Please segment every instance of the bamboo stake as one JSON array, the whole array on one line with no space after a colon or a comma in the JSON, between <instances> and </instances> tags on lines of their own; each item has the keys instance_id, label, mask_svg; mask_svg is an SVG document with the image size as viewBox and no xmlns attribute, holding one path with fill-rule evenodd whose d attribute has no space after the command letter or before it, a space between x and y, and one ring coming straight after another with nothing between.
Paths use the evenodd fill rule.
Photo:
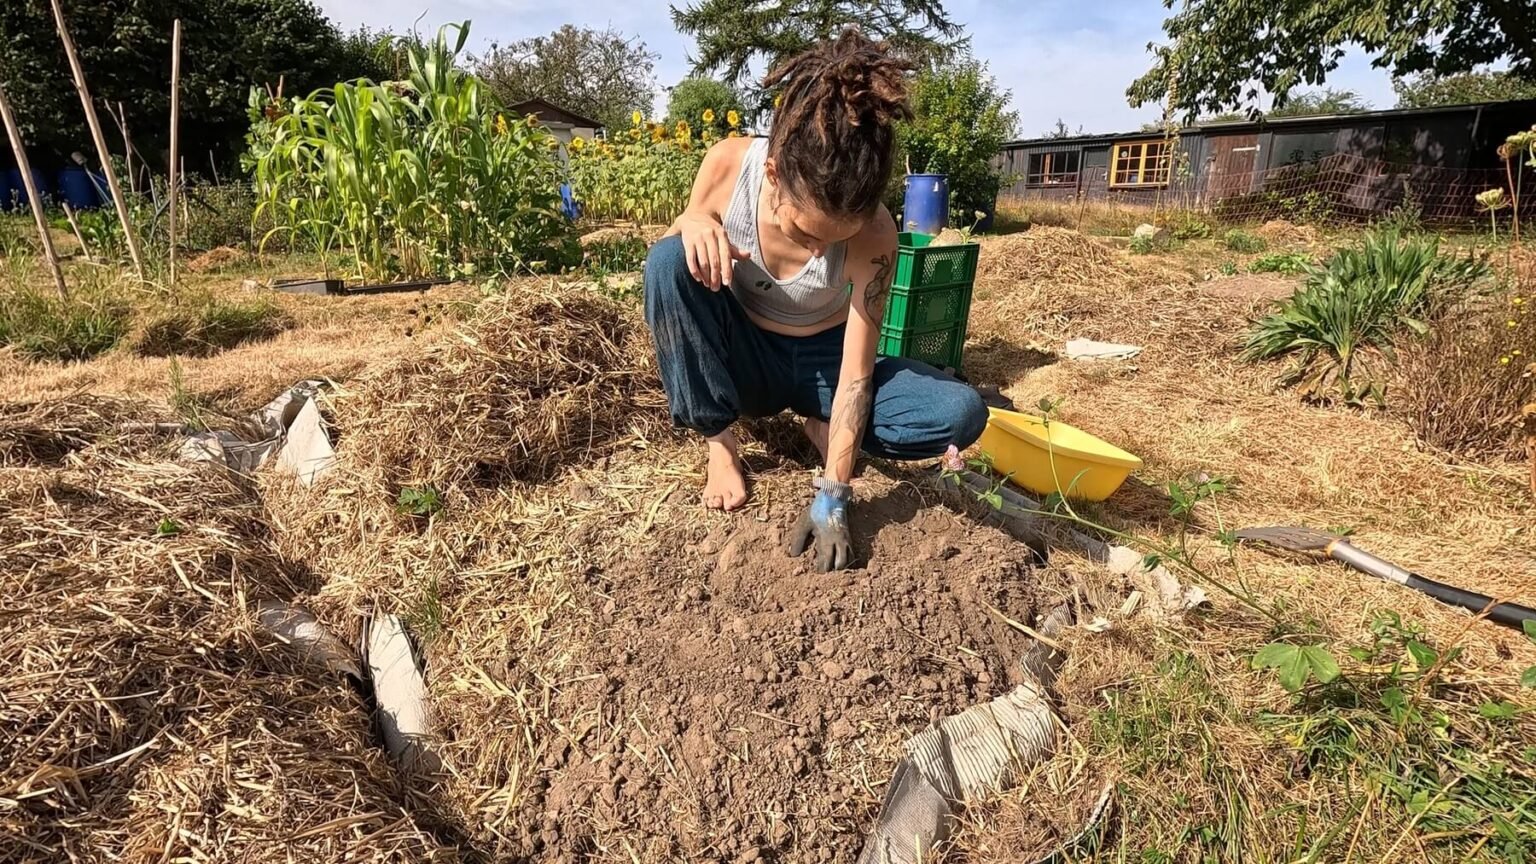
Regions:
<instances>
[{"instance_id":1,"label":"bamboo stake","mask_svg":"<svg viewBox=\"0 0 1536 864\"><path fill-rule=\"evenodd\" d=\"M95 107L90 94L74 42L69 32L59 0L51 0L57 30L62 42L70 65L75 86L82 103L95 146L104 171L137 275L141 282L145 280L145 271L139 241L130 216L120 184L111 165L110 156Z\"/></svg>"},{"instance_id":2,"label":"bamboo stake","mask_svg":"<svg viewBox=\"0 0 1536 864\"><path fill-rule=\"evenodd\" d=\"M182 24L179 18L173 23L173 47L170 115L171 113L168 195L169 269L170 286L174 287L177 280L177 251L179 164L179 89L181 57Z\"/></svg>"},{"instance_id":3,"label":"bamboo stake","mask_svg":"<svg viewBox=\"0 0 1536 864\"><path fill-rule=\"evenodd\" d=\"M95 260L86 242L72 207L68 202L64 201L61 206L74 234L88 263L94 264Z\"/></svg>"},{"instance_id":4,"label":"bamboo stake","mask_svg":"<svg viewBox=\"0 0 1536 864\"><path fill-rule=\"evenodd\" d=\"M31 170L20 131L2 87L0 90L0 118L3 122L13 149L45 255L49 264L60 297L66 301L69 297L68 290L47 225L41 200Z\"/></svg>"}]
</instances>

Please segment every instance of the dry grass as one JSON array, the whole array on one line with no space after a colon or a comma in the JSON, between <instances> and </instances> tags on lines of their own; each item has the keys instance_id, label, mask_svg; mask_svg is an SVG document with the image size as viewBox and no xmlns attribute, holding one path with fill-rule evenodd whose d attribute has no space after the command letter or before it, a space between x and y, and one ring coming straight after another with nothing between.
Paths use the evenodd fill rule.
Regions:
<instances>
[{"instance_id":1,"label":"dry grass","mask_svg":"<svg viewBox=\"0 0 1536 864\"><path fill-rule=\"evenodd\" d=\"M58 681L85 681L20 725L30 748L72 767L89 766L161 735L149 749L83 777L91 800L41 797L0 813L9 834L90 857L100 849L198 848L214 861L275 854L273 837L301 835L307 860L423 859L452 842L494 858L537 857L550 831L593 837L592 861L678 858L665 833L644 833L594 805L551 824L537 802L571 742L649 746L661 695L636 682L637 712L600 697L575 717L556 708L561 697L595 686L584 658L612 636L611 563L719 536L735 518L698 513L699 453L667 427L637 310L579 291L520 284L418 345L404 335L416 298L295 299L296 331L184 365L190 386L248 408L317 371L348 379L326 408L338 436L338 469L309 491L263 475L260 498L224 477L158 464L154 433L112 438L124 417L167 414L113 401L0 413L0 552L23 564L13 629L27 673L0 677L5 712ZM1091 838L1100 857L1134 860L1297 860L1337 828L1319 860L1459 860L1488 828L1437 840L1382 785L1381 753L1432 765L1439 751L1394 737L1363 708L1294 700L1249 664L1256 648L1284 633L1322 639L1374 699L1381 673L1342 649L1369 643L1376 614L1388 608L1421 625L1426 643L1462 649L1421 703L1455 717L1453 740L1478 744L1526 781L1531 769L1515 749L1536 742L1530 714L1505 724L1477 717L1481 700L1520 699L1514 681L1536 654L1525 641L1407 591L1339 568L1222 546L1217 532L1237 525L1287 523L1355 528L1359 544L1427 575L1507 598L1536 599L1535 514L1518 463L1467 463L1419 447L1411 429L1394 417L1311 407L1271 388L1272 371L1236 361L1235 338L1265 296L1192 281L1176 255L1141 261L1076 233L1043 227L984 242L966 366L975 381L998 385L1021 406L1061 397L1063 419L1142 455L1148 466L1112 500L1083 514L1162 544L1178 533L1163 488L1199 471L1236 478L1237 490L1197 509L1188 554L1216 596L1215 609L1175 626L1117 613L1130 586L1061 551L1038 579L1075 582L1082 611L1111 619L1107 633L1074 632L1058 694L1071 730L1068 745L1020 789L970 814L949 860L1028 861L1055 848L1112 782L1115 800ZM325 619L342 624L363 604L404 612L428 643L430 682L452 771L433 807L381 766L347 692L293 672L253 635L245 608L256 596L308 594ZM0 359L6 400L75 391L165 397L166 362L119 355L65 368ZM754 516L768 519L803 494L805 470L776 454L783 423L753 426ZM890 731L826 758L862 806L872 806L896 740ZM1053 354L1077 335L1146 346L1134 363L1070 364ZM697 786L656 753L650 767L679 803L672 824L698 827ZM1333 763L1322 746L1341 723L1358 727L1359 774ZM401 487L436 487L445 507L428 518L396 511ZM1222 593L1215 583L1243 590L1278 622ZM37 767L35 756L0 751L0 762ZM153 536L162 517L185 528L171 537ZM170 695L133 701L134 687Z\"/></svg>"},{"instance_id":2,"label":"dry grass","mask_svg":"<svg viewBox=\"0 0 1536 864\"><path fill-rule=\"evenodd\" d=\"M345 685L297 668L286 648L272 645L252 628L251 604L260 597L291 597L311 589L309 574L276 555L250 489L218 471L189 469L162 461L173 442L152 437L86 441L121 415L155 417L154 407L88 403L37 406L29 416L12 408L4 424L8 440L31 442L0 474L0 555L6 560L0 648L9 662L0 686L0 857L10 861L101 860L107 849L132 860L290 861L295 860L435 860L447 847L421 826L444 824L403 785L371 742L365 713Z\"/></svg>"}]
</instances>

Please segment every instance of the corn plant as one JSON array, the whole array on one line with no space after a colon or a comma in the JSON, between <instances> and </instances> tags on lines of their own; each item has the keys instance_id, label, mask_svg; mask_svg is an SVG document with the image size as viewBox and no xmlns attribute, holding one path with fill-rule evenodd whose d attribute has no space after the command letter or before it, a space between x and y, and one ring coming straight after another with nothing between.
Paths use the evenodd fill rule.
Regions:
<instances>
[{"instance_id":1,"label":"corn plant","mask_svg":"<svg viewBox=\"0 0 1536 864\"><path fill-rule=\"evenodd\" d=\"M273 236L286 235L292 244L326 257L344 252L355 259L359 277L495 274L564 265L576 249L559 207L556 140L532 119L509 121L482 82L455 65L470 32L467 23L442 28L432 42L404 43L410 71L409 80L381 85L364 79L337 84L283 106L252 90L251 164L259 201L255 218L267 217L275 227L263 235L263 247Z\"/></svg>"},{"instance_id":2,"label":"corn plant","mask_svg":"<svg viewBox=\"0 0 1536 864\"><path fill-rule=\"evenodd\" d=\"M1390 228L1369 231L1358 247L1342 249L1322 267L1309 267L1305 284L1252 326L1244 341L1243 357L1254 360L1290 355L1297 360L1282 382L1296 386L1305 397L1326 402L1336 396L1353 405L1371 396L1379 404L1383 399L1378 357L1389 355L1395 338L1404 331L1426 334L1429 320L1465 297L1490 272L1485 260L1440 253L1438 239L1416 236L1404 237Z\"/></svg>"}]
</instances>

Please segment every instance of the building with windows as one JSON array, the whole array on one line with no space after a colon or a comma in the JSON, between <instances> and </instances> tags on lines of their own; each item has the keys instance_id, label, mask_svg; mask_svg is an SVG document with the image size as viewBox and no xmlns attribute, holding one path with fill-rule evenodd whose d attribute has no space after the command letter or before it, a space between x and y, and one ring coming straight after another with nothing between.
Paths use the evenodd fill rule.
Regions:
<instances>
[{"instance_id":1,"label":"building with windows","mask_svg":"<svg viewBox=\"0 0 1536 864\"><path fill-rule=\"evenodd\" d=\"M1378 215L1408 201L1423 210L1427 218L1459 219L1476 215L1473 194L1505 183L1504 165L1495 151L1508 135L1536 125L1536 100L1515 101L1334 115L1195 124L1172 135L1159 131L1019 140L1005 144L996 162L1005 174L1002 198L1046 198L1211 207L1263 198L1312 195L1340 217Z\"/></svg>"}]
</instances>

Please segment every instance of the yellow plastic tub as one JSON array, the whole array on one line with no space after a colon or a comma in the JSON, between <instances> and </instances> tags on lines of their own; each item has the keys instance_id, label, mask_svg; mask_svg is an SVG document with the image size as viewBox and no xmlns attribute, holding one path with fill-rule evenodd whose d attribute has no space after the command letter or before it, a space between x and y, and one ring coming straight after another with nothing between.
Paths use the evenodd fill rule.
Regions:
<instances>
[{"instance_id":1,"label":"yellow plastic tub","mask_svg":"<svg viewBox=\"0 0 1536 864\"><path fill-rule=\"evenodd\" d=\"M991 458L994 469L1021 487L1041 495L1060 491L1066 497L1076 500L1103 501L1119 488L1130 473L1143 465L1141 459L1097 437L1055 419L1047 425L1041 418L991 407L989 420L978 447Z\"/></svg>"}]
</instances>

